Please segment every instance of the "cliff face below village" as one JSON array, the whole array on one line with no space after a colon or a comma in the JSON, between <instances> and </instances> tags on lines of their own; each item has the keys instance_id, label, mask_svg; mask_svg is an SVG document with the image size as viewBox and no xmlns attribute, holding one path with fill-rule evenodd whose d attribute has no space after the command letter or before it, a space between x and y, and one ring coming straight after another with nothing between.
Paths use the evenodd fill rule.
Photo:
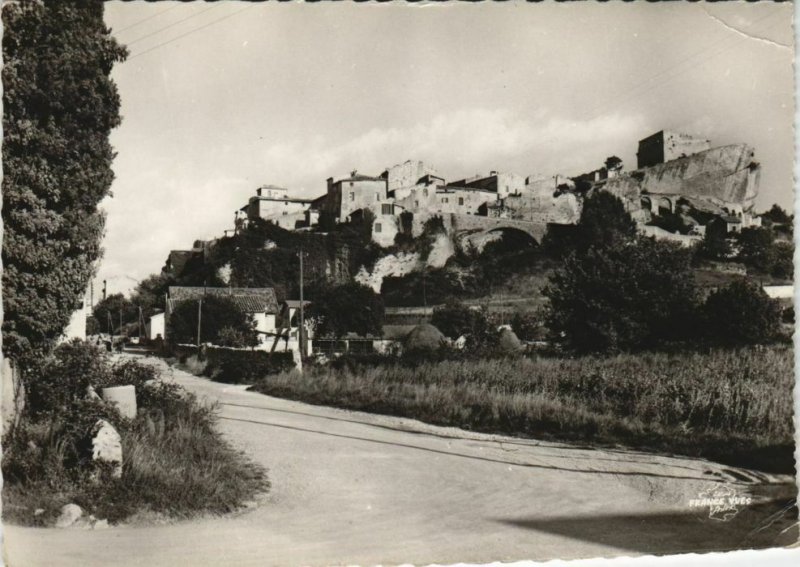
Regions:
<instances>
[{"instance_id":1,"label":"cliff face below village","mask_svg":"<svg viewBox=\"0 0 800 567\"><path fill-rule=\"evenodd\" d=\"M629 202L632 210L640 209L642 196L682 197L701 202L705 201L716 206L731 206L746 211L752 209L758 190L761 168L755 160L753 148L744 144L738 144L719 147L639 170L623 173L616 177L607 179L601 188Z\"/></svg>"}]
</instances>

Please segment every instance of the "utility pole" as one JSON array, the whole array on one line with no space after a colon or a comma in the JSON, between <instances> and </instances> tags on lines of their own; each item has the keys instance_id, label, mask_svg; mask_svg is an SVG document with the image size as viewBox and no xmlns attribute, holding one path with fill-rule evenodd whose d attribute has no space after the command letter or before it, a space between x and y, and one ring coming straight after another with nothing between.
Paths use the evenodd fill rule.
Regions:
<instances>
[{"instance_id":1,"label":"utility pole","mask_svg":"<svg viewBox=\"0 0 800 567\"><path fill-rule=\"evenodd\" d=\"M110 311L107 311L107 320L109 327L109 333L111 337L112 341L113 339L113 323L112 316Z\"/></svg>"},{"instance_id":2,"label":"utility pole","mask_svg":"<svg viewBox=\"0 0 800 567\"><path fill-rule=\"evenodd\" d=\"M141 343L142 335L142 323L143 319L142 308L140 305L138 308L139 315L138 320L138 334L140 343Z\"/></svg>"},{"instance_id":3,"label":"utility pole","mask_svg":"<svg viewBox=\"0 0 800 567\"><path fill-rule=\"evenodd\" d=\"M201 333L201 328L202 306L202 298L198 300L198 313L197 336L197 342L198 354L200 349Z\"/></svg>"},{"instance_id":4,"label":"utility pole","mask_svg":"<svg viewBox=\"0 0 800 567\"><path fill-rule=\"evenodd\" d=\"M427 319L427 307L426 284L426 272L427 266L423 265L422 277L423 295L423 305L424 307L422 320L421 318L420 323L424 323Z\"/></svg>"},{"instance_id":5,"label":"utility pole","mask_svg":"<svg viewBox=\"0 0 800 567\"><path fill-rule=\"evenodd\" d=\"M299 333L298 340L301 360L306 354L305 345L304 308L304 283L303 260L304 251L301 247L299 259L300 277L299 298L300 296L299 321ZM291 319L289 322L289 326L291 329Z\"/></svg>"},{"instance_id":6,"label":"utility pole","mask_svg":"<svg viewBox=\"0 0 800 567\"><path fill-rule=\"evenodd\" d=\"M102 292L103 296L103 300L105 300L107 295L107 280L103 280L103 290Z\"/></svg>"}]
</instances>

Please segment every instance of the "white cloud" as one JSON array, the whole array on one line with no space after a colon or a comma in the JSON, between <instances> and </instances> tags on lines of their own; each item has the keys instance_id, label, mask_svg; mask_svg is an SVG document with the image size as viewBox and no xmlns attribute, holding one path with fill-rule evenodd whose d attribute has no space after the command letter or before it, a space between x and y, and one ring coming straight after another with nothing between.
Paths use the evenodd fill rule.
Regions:
<instances>
[{"instance_id":1,"label":"white cloud","mask_svg":"<svg viewBox=\"0 0 800 567\"><path fill-rule=\"evenodd\" d=\"M472 109L440 114L428 122L405 127L370 130L348 141L334 140L318 137L306 140L293 140L273 144L262 153L262 161L269 173L307 194L315 194L325 189L323 180L329 176L341 175L355 168L367 173L378 173L388 166L410 159L421 159L437 167L443 173L457 178L490 169L515 170L519 173L573 173L599 166L607 155L635 151L637 140L649 133L642 118L638 116L607 115L587 121L573 121L564 117L547 117L544 111L538 112L534 120L519 119L507 110Z\"/></svg>"}]
</instances>

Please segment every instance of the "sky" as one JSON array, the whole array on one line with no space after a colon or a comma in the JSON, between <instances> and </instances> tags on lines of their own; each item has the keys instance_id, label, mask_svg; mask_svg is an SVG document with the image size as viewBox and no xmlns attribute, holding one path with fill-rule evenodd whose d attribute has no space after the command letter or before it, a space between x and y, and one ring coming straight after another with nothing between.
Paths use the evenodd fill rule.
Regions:
<instances>
[{"instance_id":1,"label":"sky","mask_svg":"<svg viewBox=\"0 0 800 567\"><path fill-rule=\"evenodd\" d=\"M469 3L423 4L126 2L106 2L105 20L115 37L131 51L129 57L111 72L120 90L122 123L110 137L115 150L113 194L101 204L107 215L104 257L98 267L95 298L105 278L109 293L129 291L140 280L161 269L171 249L189 249L195 240L217 237L233 226L234 213L264 183L288 187L292 196L315 197L325 193L325 180L351 171L377 175L387 167L413 158L432 164L448 180L496 170L523 174L574 175L600 167L607 156L618 155L629 169L635 168L637 141L664 128L709 138L714 146L744 142L754 147L762 172L758 211L777 203L792 208L794 139L792 4L763 3Z\"/></svg>"}]
</instances>

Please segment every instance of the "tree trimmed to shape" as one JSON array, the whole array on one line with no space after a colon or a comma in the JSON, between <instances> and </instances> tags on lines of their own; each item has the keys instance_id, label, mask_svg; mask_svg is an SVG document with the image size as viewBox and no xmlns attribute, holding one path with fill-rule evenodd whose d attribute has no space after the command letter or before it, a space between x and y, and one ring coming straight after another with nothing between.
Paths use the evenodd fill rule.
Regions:
<instances>
[{"instance_id":1,"label":"tree trimmed to shape","mask_svg":"<svg viewBox=\"0 0 800 567\"><path fill-rule=\"evenodd\" d=\"M711 293L702 308L706 339L710 342L730 346L741 346L751 344L760 344L772 342L780 335L781 310L778 302L770 298L762 288L756 283L741 279Z\"/></svg>"},{"instance_id":2,"label":"tree trimmed to shape","mask_svg":"<svg viewBox=\"0 0 800 567\"><path fill-rule=\"evenodd\" d=\"M337 286L325 287L310 291L309 296L311 300L308 310L308 317L313 323L316 336L321 337L329 336L336 339L343 336L349 332L364 336L369 335L381 336L385 310L382 298L369 287L353 282Z\"/></svg>"},{"instance_id":3,"label":"tree trimmed to shape","mask_svg":"<svg viewBox=\"0 0 800 567\"><path fill-rule=\"evenodd\" d=\"M258 344L258 338L254 328L254 323L250 315L242 311L232 299L225 297L207 296L202 299L200 326L200 342L224 346L234 346L239 347L254 346ZM195 344L197 340L198 322L198 301L186 300L179 303L169 316L167 334L170 341L174 343Z\"/></svg>"},{"instance_id":4,"label":"tree trimmed to shape","mask_svg":"<svg viewBox=\"0 0 800 567\"><path fill-rule=\"evenodd\" d=\"M104 218L97 205L108 193L113 177L111 166L114 155L109 139L110 131L120 123L118 92L110 76L113 64L123 60L127 53L111 36L103 21L103 2L96 0L46 2L23 0L3 5L3 169L3 299L4 305L3 352L24 366L49 351L66 327L88 285L96 260L100 257Z\"/></svg>"},{"instance_id":5,"label":"tree trimmed to shape","mask_svg":"<svg viewBox=\"0 0 800 567\"><path fill-rule=\"evenodd\" d=\"M583 252L570 255L561 269L554 273L544 291L550 302L546 320L553 339L578 352L615 352L657 347L667 342L684 340L694 332L697 301L697 292L690 268L692 252L674 243L642 238L629 243L616 243L603 247L591 247Z\"/></svg>"}]
</instances>

